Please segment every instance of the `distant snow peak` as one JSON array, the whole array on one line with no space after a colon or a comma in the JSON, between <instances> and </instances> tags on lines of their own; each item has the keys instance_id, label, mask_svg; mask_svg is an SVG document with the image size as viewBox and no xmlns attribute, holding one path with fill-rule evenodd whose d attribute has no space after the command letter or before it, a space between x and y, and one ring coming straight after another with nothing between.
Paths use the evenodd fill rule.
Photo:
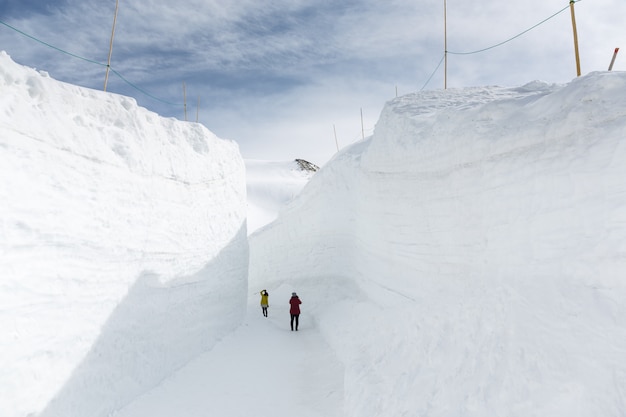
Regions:
<instances>
[{"instance_id":1,"label":"distant snow peak","mask_svg":"<svg viewBox=\"0 0 626 417\"><path fill-rule=\"evenodd\" d=\"M316 172L320 169L319 168L318 166L305 160L301 159L295 159L295 161L303 172L304 171Z\"/></svg>"}]
</instances>

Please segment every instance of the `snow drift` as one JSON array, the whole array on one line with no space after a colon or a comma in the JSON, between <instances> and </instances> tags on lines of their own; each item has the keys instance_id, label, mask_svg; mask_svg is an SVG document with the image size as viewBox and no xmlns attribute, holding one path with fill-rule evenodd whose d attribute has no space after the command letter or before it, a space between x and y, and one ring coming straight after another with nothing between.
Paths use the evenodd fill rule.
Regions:
<instances>
[{"instance_id":1,"label":"snow drift","mask_svg":"<svg viewBox=\"0 0 626 417\"><path fill-rule=\"evenodd\" d=\"M250 237L250 287L276 290L289 286L310 301L306 307L346 368L344 410L347 416L495 416L612 416L626 414L626 285L623 278L626 264L626 73L593 73L563 86L535 82L519 88L489 87L414 93L387 103L372 137L341 152L315 175L297 198L276 221Z\"/></svg>"},{"instance_id":2,"label":"snow drift","mask_svg":"<svg viewBox=\"0 0 626 417\"><path fill-rule=\"evenodd\" d=\"M0 216L2 223L0 246L0 370L0 416L103 416L146 391L237 326L245 313L247 281L247 261L245 168L236 143L219 139L201 125L163 118L140 107L130 98L69 85L51 79L47 74L19 66L0 53ZM219 315L220 320L206 320Z\"/></svg>"}]
</instances>

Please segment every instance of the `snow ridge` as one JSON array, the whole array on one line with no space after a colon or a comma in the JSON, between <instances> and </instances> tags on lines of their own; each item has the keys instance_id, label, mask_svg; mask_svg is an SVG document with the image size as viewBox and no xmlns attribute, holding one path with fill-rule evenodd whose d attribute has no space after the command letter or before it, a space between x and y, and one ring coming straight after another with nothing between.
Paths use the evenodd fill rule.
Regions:
<instances>
[{"instance_id":1,"label":"snow ridge","mask_svg":"<svg viewBox=\"0 0 626 417\"><path fill-rule=\"evenodd\" d=\"M626 324L617 318L626 315L626 286L622 277L626 264L626 164L626 112L626 73L593 73L562 86L535 82L520 88L490 87L417 93L388 102L372 137L340 153L317 173L278 220L250 238L250 285L290 285L315 300L316 323L345 366L345 414L351 416L412 415L509 415L620 415L625 413L626 367L622 359L626 349Z\"/></svg>"},{"instance_id":2,"label":"snow ridge","mask_svg":"<svg viewBox=\"0 0 626 417\"><path fill-rule=\"evenodd\" d=\"M245 169L236 143L219 139L201 125L166 119L137 106L133 99L61 83L40 72L16 65L4 52L0 54L0 190L2 229L0 268L4 273L0 286L0 388L0 414L4 416L104 416L146 391L239 325L245 312L247 280L247 259ZM221 321L205 320L219 314Z\"/></svg>"}]
</instances>

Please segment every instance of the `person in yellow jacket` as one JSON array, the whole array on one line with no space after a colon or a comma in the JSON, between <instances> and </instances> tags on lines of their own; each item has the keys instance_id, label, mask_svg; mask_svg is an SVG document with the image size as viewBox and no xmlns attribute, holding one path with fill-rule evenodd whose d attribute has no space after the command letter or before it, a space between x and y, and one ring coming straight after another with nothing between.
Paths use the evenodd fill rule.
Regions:
<instances>
[{"instance_id":1,"label":"person in yellow jacket","mask_svg":"<svg viewBox=\"0 0 626 417\"><path fill-rule=\"evenodd\" d=\"M269 295L267 291L265 289L260 292L261 296L261 300L260 303L262 308L262 312L265 317L269 317L268 316L267 310L269 306L268 299Z\"/></svg>"}]
</instances>

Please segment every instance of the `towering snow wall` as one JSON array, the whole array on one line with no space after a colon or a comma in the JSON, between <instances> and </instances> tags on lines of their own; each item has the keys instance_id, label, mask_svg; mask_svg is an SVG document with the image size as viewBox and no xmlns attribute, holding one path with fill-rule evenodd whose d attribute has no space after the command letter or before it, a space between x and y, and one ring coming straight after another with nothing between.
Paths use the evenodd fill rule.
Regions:
<instances>
[{"instance_id":1,"label":"towering snow wall","mask_svg":"<svg viewBox=\"0 0 626 417\"><path fill-rule=\"evenodd\" d=\"M104 416L151 387L204 350L239 323L245 311L248 249L245 224L246 207L245 168L236 143L219 139L201 125L163 118L138 106L133 99L61 83L40 72L17 65L4 53L0 54L0 262L0 411L1 416Z\"/></svg>"},{"instance_id":2,"label":"towering snow wall","mask_svg":"<svg viewBox=\"0 0 626 417\"><path fill-rule=\"evenodd\" d=\"M561 87L537 82L518 88L478 88L415 93L387 103L372 137L341 152L315 175L298 198L276 221L250 237L250 286L291 285L309 304L303 304L303 320L312 315L345 365L346 414L350 416L417 415L439 416L460 415L482 416L575 415L612 416L626 414L626 301L626 94L626 73L594 73Z\"/></svg>"}]
</instances>

